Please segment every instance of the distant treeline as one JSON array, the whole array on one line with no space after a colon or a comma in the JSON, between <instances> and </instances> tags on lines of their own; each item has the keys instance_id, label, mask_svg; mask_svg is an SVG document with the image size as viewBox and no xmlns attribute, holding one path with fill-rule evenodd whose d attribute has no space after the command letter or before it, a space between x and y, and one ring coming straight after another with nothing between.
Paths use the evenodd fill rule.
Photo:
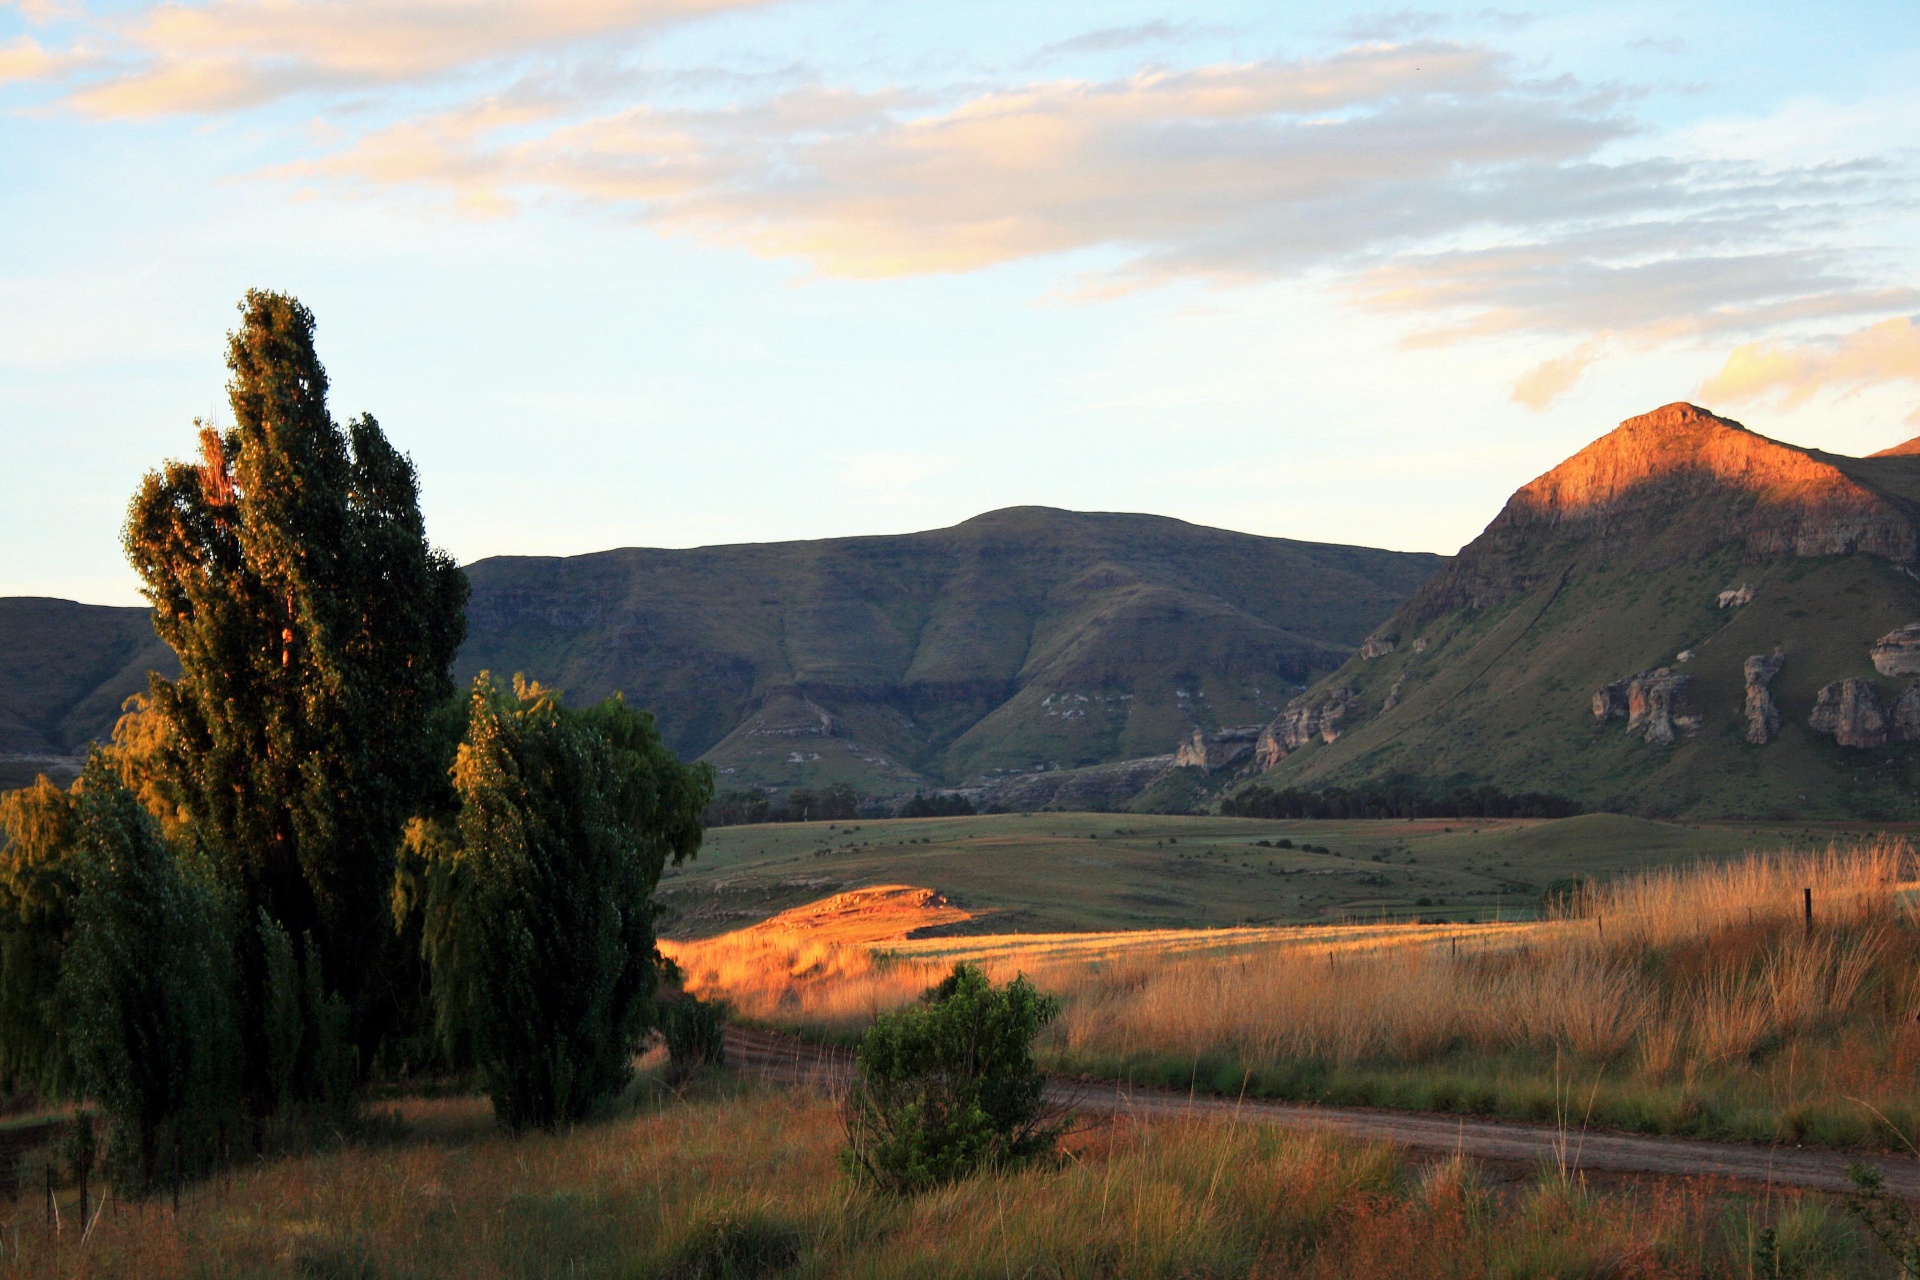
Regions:
<instances>
[{"instance_id":1,"label":"distant treeline","mask_svg":"<svg viewBox=\"0 0 1920 1280\"><path fill-rule=\"evenodd\" d=\"M1581 813L1581 804L1565 797L1541 792L1507 793L1489 785L1457 787L1442 793L1409 786L1275 790L1259 783L1221 801L1222 815L1269 819L1369 819L1392 818L1565 818Z\"/></svg>"},{"instance_id":2,"label":"distant treeline","mask_svg":"<svg viewBox=\"0 0 1920 1280\"><path fill-rule=\"evenodd\" d=\"M977 810L963 795L914 793L903 805L890 798L863 798L850 786L841 782L818 789L794 789L781 798L755 790L738 789L722 792L713 799L702 814L703 825L710 827L808 821L843 821L858 818L971 816Z\"/></svg>"}]
</instances>

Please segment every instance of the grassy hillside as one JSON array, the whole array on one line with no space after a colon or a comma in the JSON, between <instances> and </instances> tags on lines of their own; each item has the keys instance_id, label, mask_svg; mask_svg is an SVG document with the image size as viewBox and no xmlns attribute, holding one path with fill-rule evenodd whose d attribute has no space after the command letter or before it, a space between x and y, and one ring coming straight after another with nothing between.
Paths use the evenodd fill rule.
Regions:
<instances>
[{"instance_id":1,"label":"grassy hillside","mask_svg":"<svg viewBox=\"0 0 1920 1280\"><path fill-rule=\"evenodd\" d=\"M1167 752L1192 728L1262 722L1312 679L1332 669L1442 562L1435 557L1232 534L1159 517L1019 508L986 514L952 528L909 535L672 550L627 549L565 559L495 558L471 566L470 634L458 673L523 671L584 700L622 690L633 704L654 709L675 749L716 763L724 786L850 783L865 793L895 792L1041 765L1068 767Z\"/></svg>"},{"instance_id":2,"label":"grassy hillside","mask_svg":"<svg viewBox=\"0 0 1920 1280\"><path fill-rule=\"evenodd\" d=\"M1352 659L1302 700L1312 702L1340 688L1355 695L1334 742L1315 741L1281 760L1261 781L1270 787L1348 785L1399 775L1477 778L1511 790L1551 790L1602 807L1660 816L1887 819L1920 816L1920 745L1848 749L1808 728L1818 689L1847 677L1871 680L1889 704L1908 682L1878 677L1867 652L1877 637L1920 617L1920 584L1911 573L1914 458L1840 459L1779 446L1715 419L1632 482L1581 505L1562 496L1593 471L1626 472L1645 441L1620 440L1632 423L1519 493L1499 519L1380 630L1395 646L1380 657ZM1662 665L1691 676L1702 724L1667 746L1630 736L1623 719L1595 720L1590 701L1600 687ZM1783 720L1778 738L1760 746L1746 741L1744 663L1748 657L1779 651L1786 659L1770 688ZM1752 480L1753 458L1727 476L1706 474L1689 455L1736 448L1797 459L1807 470L1783 491ZM1737 585L1753 588L1746 605L1719 608L1719 593ZM1563 501L1547 510L1540 489Z\"/></svg>"},{"instance_id":3,"label":"grassy hillside","mask_svg":"<svg viewBox=\"0 0 1920 1280\"><path fill-rule=\"evenodd\" d=\"M107 737L126 697L145 689L148 669L178 672L174 656L153 634L146 609L83 605L54 598L0 598L0 789L23 785L39 771L70 776L73 756L84 751L87 741Z\"/></svg>"},{"instance_id":4,"label":"grassy hillside","mask_svg":"<svg viewBox=\"0 0 1920 1280\"><path fill-rule=\"evenodd\" d=\"M1824 825L1677 824L1599 813L1566 820L1277 822L1229 818L1049 813L1045 814L745 826L711 830L697 860L666 873L660 896L677 914L665 931L674 938L701 937L740 927L827 895L871 885L904 884L934 889L973 913L969 932L1035 932L1220 926L1269 921L1510 919L1534 914L1544 890L1556 883L1771 848L1822 848L1845 832Z\"/></svg>"}]
</instances>

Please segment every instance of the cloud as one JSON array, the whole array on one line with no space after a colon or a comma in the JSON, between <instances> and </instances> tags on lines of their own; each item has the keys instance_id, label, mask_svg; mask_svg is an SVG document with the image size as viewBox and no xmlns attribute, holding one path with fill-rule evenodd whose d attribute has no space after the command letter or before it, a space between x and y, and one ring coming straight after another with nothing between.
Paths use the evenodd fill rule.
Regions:
<instances>
[{"instance_id":1,"label":"cloud","mask_svg":"<svg viewBox=\"0 0 1920 1280\"><path fill-rule=\"evenodd\" d=\"M1920 328L1911 317L1895 317L1842 336L1797 343L1757 342L1734 347L1719 371L1702 383L1696 394L1707 402L1742 402L1773 398L1787 408L1797 408L1822 391L1856 392L1874 385L1900 381L1920 382Z\"/></svg>"},{"instance_id":2,"label":"cloud","mask_svg":"<svg viewBox=\"0 0 1920 1280\"><path fill-rule=\"evenodd\" d=\"M21 82L53 79L84 63L86 59L80 54L50 52L31 36L20 36L0 44L0 85Z\"/></svg>"},{"instance_id":3,"label":"cloud","mask_svg":"<svg viewBox=\"0 0 1920 1280\"><path fill-rule=\"evenodd\" d=\"M1067 55L1110 52L1152 43L1170 43L1185 38L1196 29L1189 23L1174 23L1158 20L1136 25L1101 29L1043 46L1035 55L1035 61Z\"/></svg>"},{"instance_id":4,"label":"cloud","mask_svg":"<svg viewBox=\"0 0 1920 1280\"><path fill-rule=\"evenodd\" d=\"M1570 79L1527 79L1499 54L1455 42L1358 45L1332 56L1153 70L1114 80L1049 79L938 101L897 91L860 92L816 84L718 109L642 105L608 112L552 100L510 109L503 98L396 125L280 173L363 189L426 188L483 212L560 199L614 208L657 230L805 261L822 276L874 278L974 271L1024 259L1071 255L1083 300L1186 279L1225 284L1286 278L1320 279L1363 308L1411 320L1418 344L1521 331L1584 337L1605 331L1630 346L1920 306L1920 291L1884 284L1834 245L1859 209L1910 201L1906 174L1874 162L1780 167L1660 157L1603 161L1605 148L1642 132L1613 99ZM1562 356L1515 384L1525 403L1545 403L1585 365Z\"/></svg>"},{"instance_id":5,"label":"cloud","mask_svg":"<svg viewBox=\"0 0 1920 1280\"><path fill-rule=\"evenodd\" d=\"M491 61L522 58L547 47L621 34L757 4L764 0L217 0L209 4L162 3L117 30L123 62L118 72L74 92L71 102L88 112L111 117L224 111L256 105L291 93L418 82Z\"/></svg>"},{"instance_id":6,"label":"cloud","mask_svg":"<svg viewBox=\"0 0 1920 1280\"><path fill-rule=\"evenodd\" d=\"M1516 83L1495 55L1449 44L1358 48L1330 58L1223 65L1095 82L1060 80L989 91L937 109L894 95L809 88L754 105L716 110L676 110L647 106L573 121L557 116L548 130L484 134L450 117L399 126L299 170L310 175L377 184L411 180L497 201L553 193L630 207L636 217L673 231L806 259L825 274L862 277L972 270L1033 256L1112 248L1140 278L1246 278L1288 273L1348 253L1467 226L1499 211L1471 190L1510 165L1570 161L1630 130L1565 87Z\"/></svg>"},{"instance_id":7,"label":"cloud","mask_svg":"<svg viewBox=\"0 0 1920 1280\"><path fill-rule=\"evenodd\" d=\"M1570 352L1541 362L1517 380L1510 389L1510 399L1537 412L1545 411L1561 396L1574 387L1589 368L1603 355L1606 348L1606 335L1600 335L1581 344Z\"/></svg>"}]
</instances>

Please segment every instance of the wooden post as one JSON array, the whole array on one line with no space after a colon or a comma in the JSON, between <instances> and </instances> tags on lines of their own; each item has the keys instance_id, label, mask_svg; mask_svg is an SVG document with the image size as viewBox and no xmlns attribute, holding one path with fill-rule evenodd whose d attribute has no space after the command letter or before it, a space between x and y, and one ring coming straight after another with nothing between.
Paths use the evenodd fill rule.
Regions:
<instances>
[{"instance_id":1,"label":"wooden post","mask_svg":"<svg viewBox=\"0 0 1920 1280\"><path fill-rule=\"evenodd\" d=\"M1811 887L1805 887L1803 891L1804 919L1806 933L1810 938L1813 928L1813 904Z\"/></svg>"}]
</instances>

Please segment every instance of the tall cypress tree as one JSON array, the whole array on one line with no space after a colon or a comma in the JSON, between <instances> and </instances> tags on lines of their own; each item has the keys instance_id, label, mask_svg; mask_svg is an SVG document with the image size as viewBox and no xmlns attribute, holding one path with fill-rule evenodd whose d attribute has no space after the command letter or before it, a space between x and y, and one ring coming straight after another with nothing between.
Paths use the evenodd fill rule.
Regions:
<instances>
[{"instance_id":1,"label":"tall cypress tree","mask_svg":"<svg viewBox=\"0 0 1920 1280\"><path fill-rule=\"evenodd\" d=\"M257 1108L274 1109L277 1047L267 1030L275 980L265 940L277 930L298 944L304 986L318 986L345 999L363 1067L370 1064L390 1002L382 984L393 935L387 902L401 829L436 768L428 727L430 710L452 694L450 665L464 632L465 577L454 562L426 542L413 467L366 415L340 428L328 414L326 374L314 350L314 317L295 298L250 291L229 346L231 429L202 428L198 463L173 462L146 477L131 506L124 543L153 608L156 631L181 658L180 679L151 678L147 707L167 728L150 764L233 894L242 921L264 915L275 930L243 930L240 958L244 1085ZM307 1028L303 1054L323 1052L320 1028Z\"/></svg>"}]
</instances>

